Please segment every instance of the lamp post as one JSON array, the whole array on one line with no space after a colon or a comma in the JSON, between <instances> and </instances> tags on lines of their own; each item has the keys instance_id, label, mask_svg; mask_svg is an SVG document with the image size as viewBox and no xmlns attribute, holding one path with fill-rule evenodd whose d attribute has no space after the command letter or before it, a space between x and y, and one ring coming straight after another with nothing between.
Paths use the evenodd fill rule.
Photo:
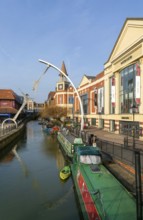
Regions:
<instances>
[{"instance_id":1,"label":"lamp post","mask_svg":"<svg viewBox=\"0 0 143 220\"><path fill-rule=\"evenodd\" d=\"M136 107L137 109L135 102L132 107L133 121L133 149L135 149L135 132L134 119L134 114L136 110Z\"/></svg>"},{"instance_id":2,"label":"lamp post","mask_svg":"<svg viewBox=\"0 0 143 220\"><path fill-rule=\"evenodd\" d=\"M77 95L79 101L81 112L81 131L83 130L84 124L84 113L82 104L81 99L77 90L70 78L61 70L54 65L46 61L39 59L39 63L40 62L47 65L47 67L45 71L44 70L44 74L45 74L47 70L51 67L55 69L59 72L64 76L66 77L73 87ZM39 80L35 82L35 86L36 88L41 78Z\"/></svg>"},{"instance_id":3,"label":"lamp post","mask_svg":"<svg viewBox=\"0 0 143 220\"><path fill-rule=\"evenodd\" d=\"M137 216L137 220L143 219L142 218L142 191L141 174L141 165L140 156L140 152L139 150L135 150L135 126L133 125L133 147L135 159L135 174L136 190L136 202ZM133 122L134 124L134 114L136 111L137 107L135 103L134 103L132 107L133 118Z\"/></svg>"}]
</instances>

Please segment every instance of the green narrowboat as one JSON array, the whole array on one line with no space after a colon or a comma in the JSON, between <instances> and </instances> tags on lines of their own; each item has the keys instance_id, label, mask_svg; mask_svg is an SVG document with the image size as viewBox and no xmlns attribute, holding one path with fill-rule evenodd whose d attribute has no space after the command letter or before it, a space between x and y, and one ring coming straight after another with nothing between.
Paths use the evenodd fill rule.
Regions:
<instances>
[{"instance_id":1,"label":"green narrowboat","mask_svg":"<svg viewBox=\"0 0 143 220\"><path fill-rule=\"evenodd\" d=\"M82 212L84 220L136 220L136 203L135 199L131 193L127 191L125 187L103 166L99 149L95 147L90 147L88 146L83 148L78 146L74 154L73 162L71 166L72 175L78 197Z\"/></svg>"},{"instance_id":2,"label":"green narrowboat","mask_svg":"<svg viewBox=\"0 0 143 220\"><path fill-rule=\"evenodd\" d=\"M70 158L71 159L73 158L74 152L77 146L82 146L82 147L86 145L83 143L82 138L75 137L75 136L71 134L67 131L59 131L57 135L57 138L61 146L62 150L66 156Z\"/></svg>"}]
</instances>

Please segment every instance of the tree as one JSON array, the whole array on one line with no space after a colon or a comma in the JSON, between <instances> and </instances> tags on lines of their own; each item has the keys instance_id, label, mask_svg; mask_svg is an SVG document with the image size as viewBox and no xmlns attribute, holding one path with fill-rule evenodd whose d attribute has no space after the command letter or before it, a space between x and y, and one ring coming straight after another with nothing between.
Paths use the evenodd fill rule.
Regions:
<instances>
[{"instance_id":1,"label":"tree","mask_svg":"<svg viewBox=\"0 0 143 220\"><path fill-rule=\"evenodd\" d=\"M41 117L44 118L48 118L52 117L53 118L61 121L62 116L63 117L66 117L67 115L67 108L54 105L50 106L46 106L46 107L41 113Z\"/></svg>"}]
</instances>

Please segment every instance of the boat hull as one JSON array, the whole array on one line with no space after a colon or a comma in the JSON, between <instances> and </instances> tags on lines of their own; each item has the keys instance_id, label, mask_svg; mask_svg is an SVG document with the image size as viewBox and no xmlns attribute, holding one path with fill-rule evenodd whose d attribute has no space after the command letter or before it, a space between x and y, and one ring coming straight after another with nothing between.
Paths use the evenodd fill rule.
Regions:
<instances>
[{"instance_id":1,"label":"boat hull","mask_svg":"<svg viewBox=\"0 0 143 220\"><path fill-rule=\"evenodd\" d=\"M78 140L77 141L75 144L74 141L76 139L81 139L79 138L77 138L69 134L67 135L68 134L64 134L64 132L58 132L57 137L58 140L62 148L62 150L67 157L71 159L73 158L74 152L76 147L79 146L85 146L84 143L80 142L79 144L78 141Z\"/></svg>"},{"instance_id":2,"label":"boat hull","mask_svg":"<svg viewBox=\"0 0 143 220\"><path fill-rule=\"evenodd\" d=\"M74 183L83 216L84 220L97 220L101 219L104 220L108 219L113 220L136 220L136 204L135 199L117 179L101 164L97 165L89 164L85 164L74 159L79 157L79 155L74 157L73 163L71 165L71 170ZM87 162L89 162L87 159L86 157Z\"/></svg>"}]
</instances>

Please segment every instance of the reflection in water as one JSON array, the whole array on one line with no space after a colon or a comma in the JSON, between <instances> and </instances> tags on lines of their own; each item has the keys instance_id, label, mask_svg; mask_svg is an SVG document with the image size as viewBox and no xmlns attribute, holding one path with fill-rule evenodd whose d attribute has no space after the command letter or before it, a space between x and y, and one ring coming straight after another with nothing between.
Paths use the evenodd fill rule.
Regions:
<instances>
[{"instance_id":1,"label":"reflection in water","mask_svg":"<svg viewBox=\"0 0 143 220\"><path fill-rule=\"evenodd\" d=\"M45 149L44 147L44 152L49 155L49 154L53 156L54 157L55 157L58 170L60 170L69 162L67 161L66 160L63 155L60 148L58 147L55 148L55 145L57 145L57 141L55 136L52 136L44 134L45 137L46 135L46 137L45 141L48 142L48 146L44 145Z\"/></svg>"},{"instance_id":2,"label":"reflection in water","mask_svg":"<svg viewBox=\"0 0 143 220\"><path fill-rule=\"evenodd\" d=\"M28 177L29 176L29 172L27 167L23 160L22 159L19 155L16 150L18 145L16 144L12 150L13 153L19 162L22 168L23 174L24 172L25 177Z\"/></svg>"},{"instance_id":3,"label":"reflection in water","mask_svg":"<svg viewBox=\"0 0 143 220\"><path fill-rule=\"evenodd\" d=\"M74 195L73 190L73 185L71 177L65 182L61 181L59 174L60 169L64 166L66 162L60 149L57 142L56 137L49 136L43 133L40 125L36 121L32 121L27 124L26 137L25 136L18 141L16 145L9 147L9 154L7 149L7 155L0 158L0 174L1 178L0 185L0 193L1 197L0 202L0 218L3 220L47 220L53 220L57 219L68 220L78 220L80 219L77 206Z\"/></svg>"},{"instance_id":4,"label":"reflection in water","mask_svg":"<svg viewBox=\"0 0 143 220\"><path fill-rule=\"evenodd\" d=\"M58 199L55 199L55 201L50 201L52 202L49 201L45 203L44 202L44 207L48 209L55 209L59 206L64 204L63 203L67 202L67 200L71 193L73 193L73 187L72 187L66 192L68 193L66 193Z\"/></svg>"}]
</instances>

